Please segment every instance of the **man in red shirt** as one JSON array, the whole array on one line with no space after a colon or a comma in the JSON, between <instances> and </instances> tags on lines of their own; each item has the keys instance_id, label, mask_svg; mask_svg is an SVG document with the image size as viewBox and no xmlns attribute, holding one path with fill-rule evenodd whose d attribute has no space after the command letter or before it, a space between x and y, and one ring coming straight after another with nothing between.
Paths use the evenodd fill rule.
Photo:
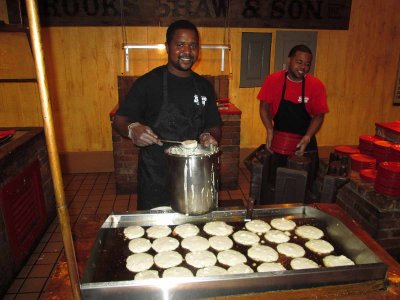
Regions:
<instances>
[{"instance_id":1,"label":"man in red shirt","mask_svg":"<svg viewBox=\"0 0 400 300\"><path fill-rule=\"evenodd\" d=\"M296 151L296 155L303 155L305 151L317 150L317 144L315 135L322 125L324 119L324 115L328 112L327 100L325 88L321 81L308 73L310 69L312 61L312 52L306 45L297 45L290 50L287 62L288 70L278 71L267 76L258 95L260 102L260 116L263 123L267 130L266 148L271 149L271 142L276 131L299 135L299 140ZM278 153L274 153L275 161L278 161L278 166L285 166L287 161L287 155Z\"/></svg>"}]
</instances>

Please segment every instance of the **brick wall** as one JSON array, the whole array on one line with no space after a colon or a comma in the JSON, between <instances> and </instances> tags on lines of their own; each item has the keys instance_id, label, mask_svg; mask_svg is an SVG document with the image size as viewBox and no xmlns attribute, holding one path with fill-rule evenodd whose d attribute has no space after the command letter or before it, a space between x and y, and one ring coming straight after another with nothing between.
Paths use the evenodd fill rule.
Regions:
<instances>
[{"instance_id":1,"label":"brick wall","mask_svg":"<svg viewBox=\"0 0 400 300\"><path fill-rule=\"evenodd\" d=\"M240 138L241 116L240 114L222 114L221 116L223 121L221 141L220 144L221 151L222 153L220 163L221 163L220 170L220 187L222 190L233 189L238 189L239 160L240 152Z\"/></svg>"},{"instance_id":2,"label":"brick wall","mask_svg":"<svg viewBox=\"0 0 400 300\"><path fill-rule=\"evenodd\" d=\"M222 134L220 146L222 154L220 161L220 189L236 189L238 186L239 164L240 144L240 128L241 118L240 111L236 109L235 113L226 114L222 113L221 116L223 123L222 130ZM121 137L118 133L113 130L112 133L113 148L114 164L116 183L116 189L118 194L125 194L137 191L137 176L138 148L128 139Z\"/></svg>"},{"instance_id":3,"label":"brick wall","mask_svg":"<svg viewBox=\"0 0 400 300\"><path fill-rule=\"evenodd\" d=\"M398 260L400 259L400 197L391 197L380 194L374 191L373 183L364 183L356 172L351 172L351 181L339 190L336 201L338 205L351 215L372 237L394 257Z\"/></svg>"},{"instance_id":4,"label":"brick wall","mask_svg":"<svg viewBox=\"0 0 400 300\"><path fill-rule=\"evenodd\" d=\"M121 136L113 129L112 132L113 156L114 160L114 169L116 186L116 190L118 194L127 194L137 191L137 164L138 160L139 148L133 145L132 141L128 139Z\"/></svg>"}]
</instances>

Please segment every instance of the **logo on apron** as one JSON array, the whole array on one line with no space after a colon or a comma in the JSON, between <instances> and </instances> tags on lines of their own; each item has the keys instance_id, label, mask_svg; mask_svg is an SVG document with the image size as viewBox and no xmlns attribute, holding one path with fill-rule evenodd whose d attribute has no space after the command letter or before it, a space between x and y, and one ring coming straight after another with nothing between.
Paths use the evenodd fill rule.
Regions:
<instances>
[{"instance_id":1,"label":"logo on apron","mask_svg":"<svg viewBox=\"0 0 400 300\"><path fill-rule=\"evenodd\" d=\"M308 103L309 99L309 97L304 96L304 103ZM302 102L302 96L299 96L297 101L300 103Z\"/></svg>"},{"instance_id":2,"label":"logo on apron","mask_svg":"<svg viewBox=\"0 0 400 300\"><path fill-rule=\"evenodd\" d=\"M206 106L205 105L207 101L207 97L205 96L200 96L201 98L201 102L202 106ZM199 97L196 93L194 96L194 102L196 105L200 105L199 101Z\"/></svg>"}]
</instances>

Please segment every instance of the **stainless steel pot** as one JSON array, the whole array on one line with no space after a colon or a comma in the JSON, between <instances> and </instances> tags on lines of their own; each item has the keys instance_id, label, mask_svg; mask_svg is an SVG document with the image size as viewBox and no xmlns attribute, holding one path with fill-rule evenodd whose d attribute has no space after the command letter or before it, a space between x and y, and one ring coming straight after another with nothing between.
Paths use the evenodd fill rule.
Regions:
<instances>
[{"instance_id":1,"label":"stainless steel pot","mask_svg":"<svg viewBox=\"0 0 400 300\"><path fill-rule=\"evenodd\" d=\"M168 174L168 187L171 199L171 205L172 209L180 213L188 215L200 215L208 213L218 207L219 159L219 148L214 146L206 147L199 145L195 150L187 150L175 145L165 150L168 158L169 167Z\"/></svg>"}]
</instances>

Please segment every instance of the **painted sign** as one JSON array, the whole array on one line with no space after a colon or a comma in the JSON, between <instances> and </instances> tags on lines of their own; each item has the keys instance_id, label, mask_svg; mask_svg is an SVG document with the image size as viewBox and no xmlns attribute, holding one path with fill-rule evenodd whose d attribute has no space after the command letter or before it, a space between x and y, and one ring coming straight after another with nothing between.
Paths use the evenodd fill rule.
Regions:
<instances>
[{"instance_id":1,"label":"painted sign","mask_svg":"<svg viewBox=\"0 0 400 300\"><path fill-rule=\"evenodd\" d=\"M351 0L42 0L38 1L40 17L42 26L118 26L122 25L131 26L167 26L173 21L179 19L187 19L202 27L226 27L283 28L320 29L348 29L351 9ZM20 10L17 0L7 0L10 23L21 23L21 18L26 24L26 12L24 6L24 1L20 1L22 6Z\"/></svg>"}]
</instances>

